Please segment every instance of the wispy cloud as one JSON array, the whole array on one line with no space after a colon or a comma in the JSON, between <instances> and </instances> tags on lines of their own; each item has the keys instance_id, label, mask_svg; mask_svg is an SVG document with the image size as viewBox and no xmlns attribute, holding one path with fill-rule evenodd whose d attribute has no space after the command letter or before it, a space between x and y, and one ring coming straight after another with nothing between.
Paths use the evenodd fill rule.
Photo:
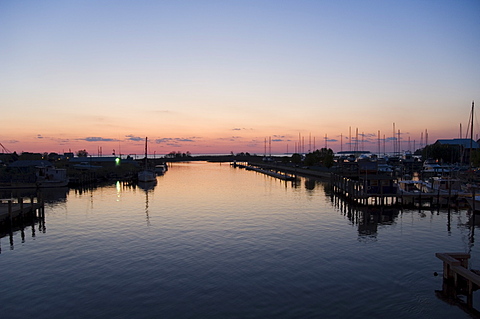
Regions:
<instances>
[{"instance_id":1,"label":"wispy cloud","mask_svg":"<svg viewBox=\"0 0 480 319\"><path fill-rule=\"evenodd\" d=\"M373 133L360 133L357 135L369 138L373 137L377 137L377 135Z\"/></svg>"},{"instance_id":2,"label":"wispy cloud","mask_svg":"<svg viewBox=\"0 0 480 319\"><path fill-rule=\"evenodd\" d=\"M127 140L134 141L139 142L137 141L142 141L145 139L142 137L134 136L130 134L131 135L126 135Z\"/></svg>"},{"instance_id":3,"label":"wispy cloud","mask_svg":"<svg viewBox=\"0 0 480 319\"><path fill-rule=\"evenodd\" d=\"M250 128L234 128L230 130L237 131L251 131L254 129Z\"/></svg>"},{"instance_id":4,"label":"wispy cloud","mask_svg":"<svg viewBox=\"0 0 480 319\"><path fill-rule=\"evenodd\" d=\"M43 139L44 137L40 134L38 134L37 137L39 139Z\"/></svg>"},{"instance_id":5,"label":"wispy cloud","mask_svg":"<svg viewBox=\"0 0 480 319\"><path fill-rule=\"evenodd\" d=\"M83 140L89 142L107 142L118 141L118 140L110 138L96 137L88 137L84 138L77 139L79 140Z\"/></svg>"},{"instance_id":6,"label":"wispy cloud","mask_svg":"<svg viewBox=\"0 0 480 319\"><path fill-rule=\"evenodd\" d=\"M177 143L186 142L195 142L196 139L198 139L198 137L191 137L187 138L163 138L157 139L156 138L155 143L159 144L163 144L164 143L168 145L177 145Z\"/></svg>"}]
</instances>

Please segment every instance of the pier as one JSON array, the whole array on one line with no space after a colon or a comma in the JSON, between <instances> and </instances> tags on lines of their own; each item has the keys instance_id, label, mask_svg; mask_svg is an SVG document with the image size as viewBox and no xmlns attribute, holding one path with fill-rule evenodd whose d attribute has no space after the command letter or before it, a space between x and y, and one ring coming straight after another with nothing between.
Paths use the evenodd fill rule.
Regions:
<instances>
[{"instance_id":1,"label":"pier","mask_svg":"<svg viewBox=\"0 0 480 319\"><path fill-rule=\"evenodd\" d=\"M431 207L444 205L449 206L453 204L457 205L460 199L465 198L472 195L460 194L453 192L447 193L439 190L435 192L422 192L412 193L402 192L398 190L397 179L393 177L385 175L368 175L352 177L336 174L331 174L331 184L332 192L343 197L347 200L358 205L369 206L391 206L396 205L404 207L421 207L426 206Z\"/></svg>"},{"instance_id":2,"label":"pier","mask_svg":"<svg viewBox=\"0 0 480 319\"><path fill-rule=\"evenodd\" d=\"M18 225L23 223L24 219L29 218L37 218L44 219L45 215L44 207L44 203L40 198L31 197L28 202L25 202L23 198L19 198L15 199L14 198L0 199L0 229L3 230L9 228L11 229Z\"/></svg>"},{"instance_id":3,"label":"pier","mask_svg":"<svg viewBox=\"0 0 480 319\"><path fill-rule=\"evenodd\" d=\"M243 169L255 171L266 175L287 181L291 181L296 179L296 177L292 175L290 175L283 171L275 167L271 167L269 168L263 167L257 164L253 165L249 163L237 163L236 162L232 163L233 168L234 167L245 168Z\"/></svg>"},{"instance_id":4,"label":"pier","mask_svg":"<svg viewBox=\"0 0 480 319\"><path fill-rule=\"evenodd\" d=\"M470 254L462 253L435 253L436 257L443 261L443 282L441 291L435 291L443 298L448 299L460 305L464 310L477 316L480 314L473 306L473 292L480 287L480 278L479 271L468 269L468 262L470 258ZM459 298L458 298L460 294L466 297L466 302Z\"/></svg>"}]
</instances>

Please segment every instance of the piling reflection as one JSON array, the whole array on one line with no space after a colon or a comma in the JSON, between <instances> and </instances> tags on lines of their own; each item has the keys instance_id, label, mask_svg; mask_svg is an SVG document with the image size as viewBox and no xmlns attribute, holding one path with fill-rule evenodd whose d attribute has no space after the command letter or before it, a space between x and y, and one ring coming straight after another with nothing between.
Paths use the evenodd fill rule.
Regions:
<instances>
[{"instance_id":1,"label":"piling reflection","mask_svg":"<svg viewBox=\"0 0 480 319\"><path fill-rule=\"evenodd\" d=\"M332 205L350 220L352 224L357 226L359 238L361 240L376 240L379 225L393 225L400 213L400 209L389 206L363 206L352 204L340 197L331 194Z\"/></svg>"},{"instance_id":2,"label":"piling reflection","mask_svg":"<svg viewBox=\"0 0 480 319\"><path fill-rule=\"evenodd\" d=\"M145 210L146 220L147 226L150 226L149 205L149 194L153 194L155 187L157 184L157 180L150 182L139 182L138 184L139 188L143 190L145 193Z\"/></svg>"},{"instance_id":3,"label":"piling reflection","mask_svg":"<svg viewBox=\"0 0 480 319\"><path fill-rule=\"evenodd\" d=\"M458 306L473 317L480 318L480 313L478 310L478 305L474 304L474 292L479 289L480 281L480 270L469 269L469 260L471 256L470 253L435 253L436 257L443 261L442 290L434 290L437 297L450 304Z\"/></svg>"},{"instance_id":4,"label":"piling reflection","mask_svg":"<svg viewBox=\"0 0 480 319\"><path fill-rule=\"evenodd\" d=\"M469 231L465 233L467 246L464 253L436 253L437 257L443 260L442 284L442 290L435 290L435 295L440 299L452 305L457 306L473 317L480 318L479 301L475 293L480 287L480 271L472 267L480 268L480 265L473 265L469 260L472 255L475 242L475 230L480 227L480 217L477 212L470 210L467 213L467 221L462 221L458 213L458 209L454 210L448 209L448 231L450 231L452 216L458 215L457 226ZM435 272L435 276L439 275Z\"/></svg>"}]
</instances>

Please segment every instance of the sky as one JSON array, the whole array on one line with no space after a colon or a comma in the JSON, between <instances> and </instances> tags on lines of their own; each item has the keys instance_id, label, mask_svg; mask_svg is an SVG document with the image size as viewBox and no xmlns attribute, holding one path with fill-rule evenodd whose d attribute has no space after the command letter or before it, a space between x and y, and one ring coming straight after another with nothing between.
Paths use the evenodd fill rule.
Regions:
<instances>
[{"instance_id":1,"label":"sky","mask_svg":"<svg viewBox=\"0 0 480 319\"><path fill-rule=\"evenodd\" d=\"M0 143L10 152L74 152L85 149L90 155L143 154L147 136L149 153L189 152L193 154L265 153L280 154L329 147L336 152L363 149L373 151L414 150L437 139L467 137L472 100L480 105L480 0L413 0L265 1L259 0L177 1L115 0L30 1L0 0L0 106L1 114ZM480 130L476 116L474 122L475 138Z\"/></svg>"}]
</instances>

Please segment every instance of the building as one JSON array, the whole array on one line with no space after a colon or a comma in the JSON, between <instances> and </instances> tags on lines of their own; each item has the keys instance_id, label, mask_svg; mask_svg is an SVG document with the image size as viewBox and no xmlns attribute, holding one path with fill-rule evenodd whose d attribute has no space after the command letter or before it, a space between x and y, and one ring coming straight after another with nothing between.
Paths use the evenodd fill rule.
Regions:
<instances>
[{"instance_id":1,"label":"building","mask_svg":"<svg viewBox=\"0 0 480 319\"><path fill-rule=\"evenodd\" d=\"M470 150L474 151L480 148L478 142L471 139L439 139L433 144L442 145L449 145L458 148L460 156L459 162L468 163L470 162Z\"/></svg>"}]
</instances>

